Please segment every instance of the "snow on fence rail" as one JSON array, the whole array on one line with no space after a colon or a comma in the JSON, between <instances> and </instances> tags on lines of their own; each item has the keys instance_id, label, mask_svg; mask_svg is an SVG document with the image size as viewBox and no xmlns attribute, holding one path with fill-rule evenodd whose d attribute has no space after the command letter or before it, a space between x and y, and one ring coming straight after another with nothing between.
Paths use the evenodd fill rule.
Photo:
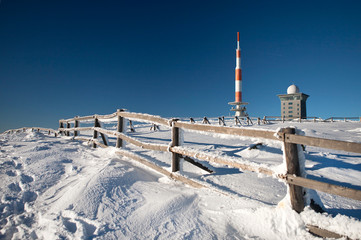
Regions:
<instances>
[{"instance_id":1,"label":"snow on fence rail","mask_svg":"<svg viewBox=\"0 0 361 240\"><path fill-rule=\"evenodd\" d=\"M350 121L360 121L361 123L361 117L332 117L325 119L324 120L318 117L307 117L303 118L299 117L298 118L281 116L264 116L263 120L261 121L264 123L266 123L270 121L283 121L281 122L290 121L307 122L311 121L316 122L331 122L343 120L345 122L349 120Z\"/></svg>"}]
</instances>

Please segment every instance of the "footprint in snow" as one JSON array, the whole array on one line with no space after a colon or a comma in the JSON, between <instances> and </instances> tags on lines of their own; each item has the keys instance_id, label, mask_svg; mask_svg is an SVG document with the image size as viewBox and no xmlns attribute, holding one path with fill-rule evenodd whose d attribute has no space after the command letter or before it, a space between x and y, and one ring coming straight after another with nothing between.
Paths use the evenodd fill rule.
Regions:
<instances>
[{"instance_id":1,"label":"footprint in snow","mask_svg":"<svg viewBox=\"0 0 361 240\"><path fill-rule=\"evenodd\" d=\"M22 190L18 183L12 183L8 185L8 187L11 191L16 192L20 192Z\"/></svg>"},{"instance_id":2,"label":"footprint in snow","mask_svg":"<svg viewBox=\"0 0 361 240\"><path fill-rule=\"evenodd\" d=\"M63 223L65 227L69 232L74 233L78 230L77 229L76 223L69 221L72 219L68 218L63 218Z\"/></svg>"},{"instance_id":3,"label":"footprint in snow","mask_svg":"<svg viewBox=\"0 0 361 240\"><path fill-rule=\"evenodd\" d=\"M2 165L7 166L11 166L15 167L15 165L16 165L14 161L6 161L2 163Z\"/></svg>"},{"instance_id":4,"label":"footprint in snow","mask_svg":"<svg viewBox=\"0 0 361 240\"><path fill-rule=\"evenodd\" d=\"M21 183L25 184L28 183L33 182L34 181L33 177L30 176L25 174L22 174L21 177Z\"/></svg>"},{"instance_id":5,"label":"footprint in snow","mask_svg":"<svg viewBox=\"0 0 361 240\"><path fill-rule=\"evenodd\" d=\"M30 191L26 191L25 193L24 191L23 198L23 202L32 202L36 200L38 196L37 193Z\"/></svg>"},{"instance_id":6,"label":"footprint in snow","mask_svg":"<svg viewBox=\"0 0 361 240\"><path fill-rule=\"evenodd\" d=\"M18 170L23 168L22 164L20 163L18 163L15 167L15 169L19 169Z\"/></svg>"},{"instance_id":7,"label":"footprint in snow","mask_svg":"<svg viewBox=\"0 0 361 240\"><path fill-rule=\"evenodd\" d=\"M15 171L9 170L7 172L6 170L6 175L13 177L18 175L17 174Z\"/></svg>"},{"instance_id":8,"label":"footprint in snow","mask_svg":"<svg viewBox=\"0 0 361 240\"><path fill-rule=\"evenodd\" d=\"M71 163L74 161L70 159L64 159L60 161L62 162L60 163Z\"/></svg>"}]
</instances>

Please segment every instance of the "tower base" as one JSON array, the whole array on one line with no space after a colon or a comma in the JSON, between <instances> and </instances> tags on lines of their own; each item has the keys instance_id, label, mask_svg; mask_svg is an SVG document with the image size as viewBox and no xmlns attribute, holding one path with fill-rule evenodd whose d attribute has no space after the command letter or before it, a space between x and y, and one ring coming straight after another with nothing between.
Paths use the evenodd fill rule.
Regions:
<instances>
[{"instance_id":1,"label":"tower base","mask_svg":"<svg viewBox=\"0 0 361 240\"><path fill-rule=\"evenodd\" d=\"M246 112L246 105L248 105L248 103L244 102L231 102L227 104L232 105L236 106L234 108L233 106L230 110L235 112L235 116L246 117L249 115Z\"/></svg>"}]
</instances>

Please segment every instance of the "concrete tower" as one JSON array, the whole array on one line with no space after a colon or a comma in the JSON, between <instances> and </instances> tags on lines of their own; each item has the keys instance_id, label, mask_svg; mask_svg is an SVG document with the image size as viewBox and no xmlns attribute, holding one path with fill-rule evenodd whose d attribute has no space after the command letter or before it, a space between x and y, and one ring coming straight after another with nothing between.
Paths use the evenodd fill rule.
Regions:
<instances>
[{"instance_id":1,"label":"concrete tower","mask_svg":"<svg viewBox=\"0 0 361 240\"><path fill-rule=\"evenodd\" d=\"M299 88L295 85L294 84L289 86L287 90L287 94L284 94L276 95L280 98L281 102L281 117L285 119L303 118L307 118L306 107L306 101L309 96L309 95L301 93L300 94Z\"/></svg>"},{"instance_id":2,"label":"concrete tower","mask_svg":"<svg viewBox=\"0 0 361 240\"><path fill-rule=\"evenodd\" d=\"M249 103L242 102L242 79L241 58L241 51L239 41L239 32L237 32L237 41L236 58L235 79L235 102L231 102L228 104L236 106L234 108L232 107L231 111L235 111L235 116L239 116L243 117L247 116L245 104L246 105Z\"/></svg>"}]
</instances>

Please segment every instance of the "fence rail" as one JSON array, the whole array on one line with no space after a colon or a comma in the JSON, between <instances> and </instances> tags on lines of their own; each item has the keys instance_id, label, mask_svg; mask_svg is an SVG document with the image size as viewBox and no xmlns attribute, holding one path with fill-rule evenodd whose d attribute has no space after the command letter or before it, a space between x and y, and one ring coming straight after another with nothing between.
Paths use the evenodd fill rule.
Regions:
<instances>
[{"instance_id":1,"label":"fence rail","mask_svg":"<svg viewBox=\"0 0 361 240\"><path fill-rule=\"evenodd\" d=\"M300 122L304 121L323 122L333 122L336 120L341 120L345 121L345 122L349 120L352 121L360 121L361 123L361 117L330 117L326 119L322 119L318 117L291 117L273 116L264 116L263 121L261 121L265 123L271 121L283 121L281 122L290 121L294 121L296 120Z\"/></svg>"}]
</instances>

